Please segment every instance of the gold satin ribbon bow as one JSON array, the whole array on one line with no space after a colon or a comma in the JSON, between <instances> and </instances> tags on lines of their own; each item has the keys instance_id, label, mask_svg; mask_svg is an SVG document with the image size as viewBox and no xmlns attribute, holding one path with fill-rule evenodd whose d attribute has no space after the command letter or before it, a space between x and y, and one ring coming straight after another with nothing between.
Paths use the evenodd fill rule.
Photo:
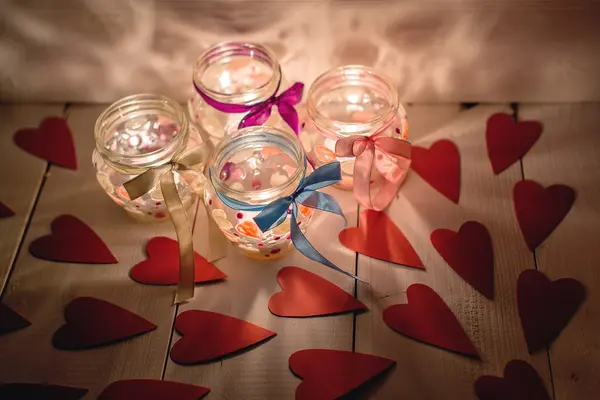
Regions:
<instances>
[{"instance_id":1,"label":"gold satin ribbon bow","mask_svg":"<svg viewBox=\"0 0 600 400\"><path fill-rule=\"evenodd\" d=\"M179 171L187 171L192 170L200 172L194 166L208 162L212 151L212 146L205 144L175 156L170 162L151 167L136 177L124 183L124 187L132 201L147 193L159 184L169 213L175 229L179 247L179 281L175 299L176 304L188 300L194 296L195 276L193 240L193 232L175 183L175 174ZM208 217L209 229L209 240L216 241L209 246L211 252L219 255L209 258L210 263L225 255L227 242L218 239L225 239L211 216Z\"/></svg>"}]
</instances>

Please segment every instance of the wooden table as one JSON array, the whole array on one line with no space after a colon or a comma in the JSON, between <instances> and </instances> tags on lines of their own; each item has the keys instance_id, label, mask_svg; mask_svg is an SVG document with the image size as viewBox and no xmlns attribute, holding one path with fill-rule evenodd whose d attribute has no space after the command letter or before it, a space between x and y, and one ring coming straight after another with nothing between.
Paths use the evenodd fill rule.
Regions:
<instances>
[{"instance_id":1,"label":"wooden table","mask_svg":"<svg viewBox=\"0 0 600 400\"><path fill-rule=\"evenodd\" d=\"M197 287L195 299L178 307L172 305L173 287L144 286L129 279L129 269L145 257L144 246L152 236L175 236L170 223L144 224L133 221L105 195L95 178L91 158L94 145L93 126L104 105L4 105L0 107L0 200L11 207L17 215L0 221L0 286L3 302L33 322L27 329L0 336L0 382L43 382L89 388L87 399L94 399L111 381L139 377L187 382L210 387L209 399L292 399L299 380L288 369L288 357L297 350L311 348L347 349L396 359L397 365L368 397L374 399L474 399L473 382L483 374L501 375L506 362L516 358L525 360L535 367L556 400L585 400L597 398L600 387L600 243L600 108L599 104L513 105L408 105L412 143L426 147L440 138L452 139L460 149L462 178L460 203L455 206L413 172L387 212L409 239L426 266L427 271L404 268L353 253L339 244L337 234L344 227L338 217L320 214L309 236L330 260L371 283L364 285L302 257L297 251L272 263L252 261L233 251L216 265L229 276L223 283ZM167 353L179 336L172 328L176 314L192 309L212 310L255 323L277 332L276 338L252 350L219 362L193 366L182 366L172 363ZM587 300L547 352L528 355L516 307L516 281L521 271L536 268L554 280L565 277L576 278L587 287ZM425 283L439 293L458 318L483 358L480 362L413 341L389 329L382 321L381 311L389 305L406 302L406 288L414 282ZM159 326L155 331L122 343L85 351L59 351L50 345L53 332L64 323L64 306L77 296L95 296L131 310ZM317 273L354 294L369 307L370 312L321 318L293 319L275 317L266 306L271 295L280 290L275 277L279 268L294 264ZM430 243L429 234L436 228L458 229L466 220L476 220L489 227L495 251L495 301L486 300L450 269ZM527 249L516 222L512 200L513 185L523 178L536 180L545 186L562 182L578 191L575 204L565 219L534 254ZM86 265L49 262L32 257L27 250L31 241L49 232L50 223L57 215L69 213L85 221L104 239L120 262L112 265ZM539 119L545 127L541 138L523 159L498 176L493 175L486 152L484 131L487 118L495 112L514 113L518 120ZM73 171L51 166L14 146L11 135L19 128L37 125L44 116L65 114L75 138L80 169ZM350 192L330 189L339 201L351 225L356 225L359 209ZM200 212L195 228L195 246L201 254L208 244L202 233L207 217Z\"/></svg>"}]
</instances>

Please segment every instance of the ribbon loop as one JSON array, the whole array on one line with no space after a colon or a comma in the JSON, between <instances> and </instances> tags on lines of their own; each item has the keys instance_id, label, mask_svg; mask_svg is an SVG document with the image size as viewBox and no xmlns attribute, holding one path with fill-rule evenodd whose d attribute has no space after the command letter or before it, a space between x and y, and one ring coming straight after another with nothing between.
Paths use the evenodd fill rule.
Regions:
<instances>
[{"instance_id":1,"label":"ribbon loop","mask_svg":"<svg viewBox=\"0 0 600 400\"><path fill-rule=\"evenodd\" d=\"M378 211L385 209L393 200L406 176L411 163L411 144L405 140L388 137L384 137L377 133L369 137L355 136L339 139L336 143L335 152L338 157L355 157L354 174L354 194L357 201L364 207ZM371 193L371 174L373 167L383 176L384 181L374 197Z\"/></svg>"}]
</instances>

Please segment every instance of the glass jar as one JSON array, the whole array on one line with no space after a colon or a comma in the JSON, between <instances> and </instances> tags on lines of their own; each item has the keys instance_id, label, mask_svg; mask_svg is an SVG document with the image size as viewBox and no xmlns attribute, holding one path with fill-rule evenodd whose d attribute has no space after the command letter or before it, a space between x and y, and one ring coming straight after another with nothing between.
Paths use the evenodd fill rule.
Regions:
<instances>
[{"instance_id":1,"label":"glass jar","mask_svg":"<svg viewBox=\"0 0 600 400\"><path fill-rule=\"evenodd\" d=\"M245 128L233 132L229 140L223 141L216 147L213 158L208 167L210 180L205 189L204 200L208 211L225 236L248 257L263 260L279 258L294 248L291 240L290 229L291 207L287 212L287 217L283 223L268 231L262 232L253 219L260 211L244 211L226 206L216 194L216 190L231 199L257 206L264 206L279 198L291 195L297 188L306 172L305 154L297 137L289 132L269 127L259 126ZM300 205L297 219L300 229L304 232L313 215L313 209Z\"/></svg>"},{"instance_id":2,"label":"glass jar","mask_svg":"<svg viewBox=\"0 0 600 400\"><path fill-rule=\"evenodd\" d=\"M380 135L406 139L408 132L408 123L406 113L399 101L397 88L393 81L371 68L357 65L340 67L325 72L314 81L309 90L306 109L299 112L302 129L300 137L308 157L312 164L317 167L335 160L340 161L342 172L342 180L337 186L343 189L351 189L353 184L354 157L337 157L335 153L335 145L338 139L355 135L370 136L376 133ZM371 184L376 183L381 175L373 169Z\"/></svg>"},{"instance_id":3,"label":"glass jar","mask_svg":"<svg viewBox=\"0 0 600 400\"><path fill-rule=\"evenodd\" d=\"M213 138L219 140L225 135L238 129L238 125L247 112L231 113L220 111L207 103L198 92L199 90L212 99L220 103L231 105L251 106L265 101L277 93L279 88L283 85L281 68L273 52L268 48L259 44L235 42L218 43L200 55L194 65L193 73L194 93L188 101L188 111L191 121L209 134ZM290 129L283 121L278 112L273 112L264 125L278 127L284 130Z\"/></svg>"},{"instance_id":4,"label":"glass jar","mask_svg":"<svg viewBox=\"0 0 600 400\"><path fill-rule=\"evenodd\" d=\"M95 125L95 137L96 147L93 153L93 162L97 172L97 179L102 187L114 202L121 206L132 216L141 221L163 221L168 219L169 215L159 184L137 199L131 200L123 184L144 172L149 168L169 163L173 158L194 147L202 145L198 133L190 130L185 111L176 101L160 95L148 94L136 94L119 100L108 107L98 118ZM200 172L190 170L177 172L174 177L179 195L189 216L198 195L203 191L204 179ZM198 171L204 166L196 165Z\"/></svg>"}]
</instances>

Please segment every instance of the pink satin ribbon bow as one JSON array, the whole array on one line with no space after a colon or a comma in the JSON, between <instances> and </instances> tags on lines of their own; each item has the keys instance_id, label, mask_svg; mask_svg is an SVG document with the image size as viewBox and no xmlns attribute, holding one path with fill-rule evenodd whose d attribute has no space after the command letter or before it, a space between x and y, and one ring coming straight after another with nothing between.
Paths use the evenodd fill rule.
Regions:
<instances>
[{"instance_id":1,"label":"pink satin ribbon bow","mask_svg":"<svg viewBox=\"0 0 600 400\"><path fill-rule=\"evenodd\" d=\"M404 179L411 164L411 146L409 142L397 138L383 137L377 134L368 137L362 136L353 136L337 140L335 147L335 152L338 157L356 157L354 168L354 195L357 201L364 207L378 211L385 209L396 195ZM373 165L382 176L383 181L377 193L372 197L370 184Z\"/></svg>"}]
</instances>

